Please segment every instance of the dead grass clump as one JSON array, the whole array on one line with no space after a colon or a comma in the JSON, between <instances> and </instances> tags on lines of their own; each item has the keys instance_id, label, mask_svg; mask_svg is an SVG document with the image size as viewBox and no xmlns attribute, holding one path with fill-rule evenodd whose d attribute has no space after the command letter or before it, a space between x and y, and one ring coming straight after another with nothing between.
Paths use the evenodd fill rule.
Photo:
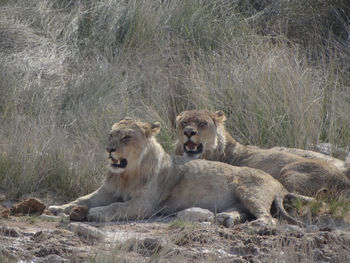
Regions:
<instances>
[{"instance_id":1,"label":"dead grass clump","mask_svg":"<svg viewBox=\"0 0 350 263\"><path fill-rule=\"evenodd\" d=\"M71 199L95 189L103 177L105 161L104 150L105 136L111 124L126 116L139 117L147 121L159 120L163 126L159 139L167 151L171 152L175 137L174 130L175 118L181 111L196 108L222 110L226 113L228 129L242 142L267 147L278 145L311 149L316 142L325 141L340 147L347 147L350 143L350 127L349 57L349 50L343 48L346 41L348 10L344 1L329 2L315 1L305 3L301 1L210 1L204 0L188 1L63 1L41 0L29 3L22 0L0 2L0 188L12 198L31 192L53 192L65 199ZM317 41L322 40L316 51L302 43L304 37ZM267 30L261 33L261 27Z\"/></svg>"},{"instance_id":2,"label":"dead grass clump","mask_svg":"<svg viewBox=\"0 0 350 263\"><path fill-rule=\"evenodd\" d=\"M11 215L15 215L19 214L21 215L42 214L46 207L45 205L40 199L36 198L29 198L29 199L22 201L12 206L10 210L11 211Z\"/></svg>"}]
</instances>

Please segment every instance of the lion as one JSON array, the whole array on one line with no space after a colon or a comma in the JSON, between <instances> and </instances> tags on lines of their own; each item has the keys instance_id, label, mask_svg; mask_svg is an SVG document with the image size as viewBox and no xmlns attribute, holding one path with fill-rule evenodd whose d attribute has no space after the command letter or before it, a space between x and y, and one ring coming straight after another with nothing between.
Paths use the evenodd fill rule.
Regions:
<instances>
[{"instance_id":1,"label":"lion","mask_svg":"<svg viewBox=\"0 0 350 263\"><path fill-rule=\"evenodd\" d=\"M278 180L288 191L310 196L314 196L321 190L325 189L331 191L350 190L350 180L344 175L350 173L344 162L342 163L343 171L332 165L331 156L329 160L309 159L299 155L293 154L293 151L288 152L282 148L262 149L256 146L245 146L236 141L225 129L224 125L226 117L222 111L218 111L214 113L204 110L189 110L181 113L177 116L176 121L178 140L175 145L175 154L188 156L190 157L222 162L237 166L245 166L262 170ZM343 161L335 159L338 164Z\"/></svg>"},{"instance_id":2,"label":"lion","mask_svg":"<svg viewBox=\"0 0 350 263\"><path fill-rule=\"evenodd\" d=\"M68 214L76 206L86 206L88 210L87 217L88 221L104 221L131 220L148 218L158 214L163 215L171 215L186 208L199 207L220 213L230 208L237 208L243 215L247 213L254 216L258 221L268 224L276 224L277 220L271 216L270 210L273 203L282 217L291 222L296 224L300 223L286 212L283 206L283 199L298 196L290 193L276 180L265 172L256 169L244 167L236 167L218 162L203 160L196 160L183 156L170 156L157 141L155 136L160 130L160 123L147 123L129 118L125 118L112 126L108 141L107 150L109 157L108 172L101 186L95 191L66 204L58 206L50 206L49 210L55 214L63 212ZM311 201L306 196L305 201Z\"/></svg>"}]
</instances>

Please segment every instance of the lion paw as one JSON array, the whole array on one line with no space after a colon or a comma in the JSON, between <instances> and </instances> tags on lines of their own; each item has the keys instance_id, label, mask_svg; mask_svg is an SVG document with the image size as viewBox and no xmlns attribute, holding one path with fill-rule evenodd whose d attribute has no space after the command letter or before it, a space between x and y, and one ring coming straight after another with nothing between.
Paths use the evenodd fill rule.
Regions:
<instances>
[{"instance_id":1,"label":"lion paw","mask_svg":"<svg viewBox=\"0 0 350 263\"><path fill-rule=\"evenodd\" d=\"M59 215L61 213L69 214L71 211L76 205L74 204L64 204L66 205L56 206L49 206L48 210L54 214L55 215Z\"/></svg>"}]
</instances>

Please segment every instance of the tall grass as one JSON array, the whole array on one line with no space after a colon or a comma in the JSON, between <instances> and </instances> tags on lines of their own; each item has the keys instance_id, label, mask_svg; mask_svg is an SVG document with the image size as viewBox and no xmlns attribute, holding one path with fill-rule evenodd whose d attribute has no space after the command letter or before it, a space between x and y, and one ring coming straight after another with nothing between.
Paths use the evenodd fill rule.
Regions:
<instances>
[{"instance_id":1,"label":"tall grass","mask_svg":"<svg viewBox=\"0 0 350 263\"><path fill-rule=\"evenodd\" d=\"M147 121L160 120L163 128L158 138L169 153L175 140L174 121L177 114L185 109L202 108L213 110L223 109L228 117L227 128L243 143L255 144L265 147L280 145L312 149L312 145L321 140L345 147L350 144L350 115L349 68L350 54L345 44L349 41L346 37L350 30L346 2L324 2L324 7L314 4L301 7L299 1L286 7L283 1L233 1L217 0L153 1L149 0L135 1L67 1L41 0L32 2L16 1L0 1L0 190L5 192L9 198L17 198L27 194L53 192L63 200L70 199L96 188L103 178L105 160L104 149L105 137L112 123L127 115L141 118ZM337 10L332 14L338 26L332 28L327 15L330 10ZM268 15L278 14L279 27L273 27ZM298 16L310 22L299 25ZM315 20L321 10L321 16L326 22ZM305 31L312 37L305 38Z\"/></svg>"}]
</instances>

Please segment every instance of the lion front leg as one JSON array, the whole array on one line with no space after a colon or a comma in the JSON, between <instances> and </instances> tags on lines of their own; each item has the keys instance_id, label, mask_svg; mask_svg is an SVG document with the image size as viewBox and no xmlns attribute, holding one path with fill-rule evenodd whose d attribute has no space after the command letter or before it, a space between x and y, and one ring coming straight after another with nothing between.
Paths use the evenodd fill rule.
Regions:
<instances>
[{"instance_id":1,"label":"lion front leg","mask_svg":"<svg viewBox=\"0 0 350 263\"><path fill-rule=\"evenodd\" d=\"M140 220L150 217L154 212L154 206L151 204L142 200L134 200L136 201L131 200L126 202L119 202L113 203L107 206L96 207L89 209L87 216L88 221L105 222L114 221L131 220L135 220L139 219Z\"/></svg>"},{"instance_id":2,"label":"lion front leg","mask_svg":"<svg viewBox=\"0 0 350 263\"><path fill-rule=\"evenodd\" d=\"M78 205L82 205L87 207L89 209L95 207L104 206L112 203L115 198L115 195L109 191L108 191L104 185L101 186L101 187L92 193L89 194L79 198L72 202L63 205L57 206L51 206L47 209L56 215L60 213L64 213L69 214L74 207Z\"/></svg>"}]
</instances>

